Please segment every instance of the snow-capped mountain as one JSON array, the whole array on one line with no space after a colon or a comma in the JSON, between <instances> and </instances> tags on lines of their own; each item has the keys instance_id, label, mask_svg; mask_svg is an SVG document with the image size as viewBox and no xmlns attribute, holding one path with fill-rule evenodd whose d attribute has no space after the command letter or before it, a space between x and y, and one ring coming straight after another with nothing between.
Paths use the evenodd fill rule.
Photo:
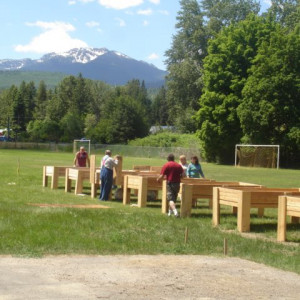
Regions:
<instances>
[{"instance_id":1,"label":"snow-capped mountain","mask_svg":"<svg viewBox=\"0 0 300 300\"><path fill-rule=\"evenodd\" d=\"M158 86L163 84L164 79L166 72L157 68L153 65L145 62L136 60L126 55L116 51L111 51L105 48L76 48L62 53L50 53L43 56L39 60L26 59L14 60L10 59L0 60L0 71L16 71L14 70L32 71L59 72L77 76L80 72L84 77L96 80L101 80L110 84L122 85L133 79L144 80L148 86Z\"/></svg>"}]
</instances>

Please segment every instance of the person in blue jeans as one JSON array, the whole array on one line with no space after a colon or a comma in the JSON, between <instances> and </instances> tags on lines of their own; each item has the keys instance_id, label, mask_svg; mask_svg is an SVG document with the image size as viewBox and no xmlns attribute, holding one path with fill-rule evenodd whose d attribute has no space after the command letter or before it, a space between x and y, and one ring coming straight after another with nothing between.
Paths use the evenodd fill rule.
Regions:
<instances>
[{"instance_id":1,"label":"person in blue jeans","mask_svg":"<svg viewBox=\"0 0 300 300\"><path fill-rule=\"evenodd\" d=\"M201 178L199 177L205 178L205 177L200 164L197 156L193 156L191 159L191 163L188 166L186 173L187 173L187 177L192 178Z\"/></svg>"},{"instance_id":2,"label":"person in blue jeans","mask_svg":"<svg viewBox=\"0 0 300 300\"><path fill-rule=\"evenodd\" d=\"M99 199L102 201L107 201L109 198L110 193L112 188L113 180L113 169L118 163L118 157L120 156L116 156L113 158L111 157L111 153L110 149L105 151L105 156L103 157L101 161L100 182L100 194Z\"/></svg>"}]
</instances>

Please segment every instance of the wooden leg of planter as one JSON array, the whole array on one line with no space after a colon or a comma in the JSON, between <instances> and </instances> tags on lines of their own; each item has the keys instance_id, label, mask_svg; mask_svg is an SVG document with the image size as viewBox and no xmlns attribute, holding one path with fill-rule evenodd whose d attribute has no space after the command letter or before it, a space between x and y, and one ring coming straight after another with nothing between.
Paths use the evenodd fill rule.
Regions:
<instances>
[{"instance_id":1,"label":"wooden leg of planter","mask_svg":"<svg viewBox=\"0 0 300 300\"><path fill-rule=\"evenodd\" d=\"M81 194L83 189L83 180L81 175L80 174L79 172L76 182L75 187L75 194L78 195L76 194Z\"/></svg>"},{"instance_id":2,"label":"wooden leg of planter","mask_svg":"<svg viewBox=\"0 0 300 300\"><path fill-rule=\"evenodd\" d=\"M96 198L97 196L97 191L99 188L99 184L93 183L91 183L91 198Z\"/></svg>"},{"instance_id":3,"label":"wooden leg of planter","mask_svg":"<svg viewBox=\"0 0 300 300\"><path fill-rule=\"evenodd\" d=\"M123 205L130 204L130 189L128 187L128 176L126 176L128 175L124 176L124 180L123 193Z\"/></svg>"},{"instance_id":4,"label":"wooden leg of planter","mask_svg":"<svg viewBox=\"0 0 300 300\"><path fill-rule=\"evenodd\" d=\"M264 209L265 208L261 207L259 208L258 209L258 217L263 217L264 215Z\"/></svg>"},{"instance_id":5,"label":"wooden leg of planter","mask_svg":"<svg viewBox=\"0 0 300 300\"><path fill-rule=\"evenodd\" d=\"M182 184L181 190L182 189L181 203L180 216L183 217L189 217L191 216L192 204L192 186L190 185Z\"/></svg>"},{"instance_id":6,"label":"wooden leg of planter","mask_svg":"<svg viewBox=\"0 0 300 300\"><path fill-rule=\"evenodd\" d=\"M286 240L286 214L287 206L286 208L287 202L286 197L284 196L279 196L278 203L278 218L277 237L277 241L281 241L282 242Z\"/></svg>"},{"instance_id":7,"label":"wooden leg of planter","mask_svg":"<svg viewBox=\"0 0 300 300\"><path fill-rule=\"evenodd\" d=\"M141 179L139 188L138 193L138 207L146 207L147 203L147 195L148 185L148 181L146 177L142 177Z\"/></svg>"},{"instance_id":8,"label":"wooden leg of planter","mask_svg":"<svg viewBox=\"0 0 300 300\"><path fill-rule=\"evenodd\" d=\"M213 224L214 226L218 226L220 223L220 212L219 195L219 189L216 187L214 187L213 190Z\"/></svg>"},{"instance_id":9,"label":"wooden leg of planter","mask_svg":"<svg viewBox=\"0 0 300 300\"><path fill-rule=\"evenodd\" d=\"M58 178L59 174L58 169L59 168L53 167L53 172L52 176L51 189L57 189L58 187Z\"/></svg>"},{"instance_id":10,"label":"wooden leg of planter","mask_svg":"<svg viewBox=\"0 0 300 300\"><path fill-rule=\"evenodd\" d=\"M69 178L69 170L70 169L66 168L65 179L65 192L71 192L71 187L72 183L70 179Z\"/></svg>"},{"instance_id":11,"label":"wooden leg of planter","mask_svg":"<svg viewBox=\"0 0 300 300\"><path fill-rule=\"evenodd\" d=\"M162 185L162 213L165 214L167 213L168 209L167 192L167 181L165 180L163 180Z\"/></svg>"},{"instance_id":12,"label":"wooden leg of planter","mask_svg":"<svg viewBox=\"0 0 300 300\"><path fill-rule=\"evenodd\" d=\"M249 232L250 230L250 211L251 195L250 193L242 191L240 200L238 202L238 231L241 232Z\"/></svg>"},{"instance_id":13,"label":"wooden leg of planter","mask_svg":"<svg viewBox=\"0 0 300 300\"><path fill-rule=\"evenodd\" d=\"M48 184L48 176L46 174L46 166L43 166L43 187L46 187Z\"/></svg>"}]
</instances>

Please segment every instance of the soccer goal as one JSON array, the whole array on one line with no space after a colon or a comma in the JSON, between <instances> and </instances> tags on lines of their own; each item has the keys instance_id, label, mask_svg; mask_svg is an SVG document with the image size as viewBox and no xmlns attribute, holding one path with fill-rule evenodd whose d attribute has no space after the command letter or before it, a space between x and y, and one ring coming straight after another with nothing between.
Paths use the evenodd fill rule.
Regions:
<instances>
[{"instance_id":1,"label":"soccer goal","mask_svg":"<svg viewBox=\"0 0 300 300\"><path fill-rule=\"evenodd\" d=\"M280 145L255 145L237 144L235 147L235 166L255 167L274 168L279 168L279 157Z\"/></svg>"},{"instance_id":2,"label":"soccer goal","mask_svg":"<svg viewBox=\"0 0 300 300\"><path fill-rule=\"evenodd\" d=\"M85 139L78 139L73 141L73 153L75 153L80 150L78 149L83 146L84 148L85 146L86 152L87 150L89 155L90 153L90 142L92 141Z\"/></svg>"}]
</instances>

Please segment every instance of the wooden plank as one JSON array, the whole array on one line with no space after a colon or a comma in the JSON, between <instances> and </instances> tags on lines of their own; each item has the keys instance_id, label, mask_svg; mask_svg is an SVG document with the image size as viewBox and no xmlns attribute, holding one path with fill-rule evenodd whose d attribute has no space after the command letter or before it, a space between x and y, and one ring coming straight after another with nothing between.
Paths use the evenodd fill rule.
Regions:
<instances>
[{"instance_id":1,"label":"wooden plank","mask_svg":"<svg viewBox=\"0 0 300 300\"><path fill-rule=\"evenodd\" d=\"M214 187L213 190L213 212L212 221L214 226L218 226L220 223L220 207L219 198L220 188L218 187Z\"/></svg>"},{"instance_id":2,"label":"wooden plank","mask_svg":"<svg viewBox=\"0 0 300 300\"><path fill-rule=\"evenodd\" d=\"M47 166L43 166L43 187L46 187L48 184L48 175L47 177L46 172Z\"/></svg>"},{"instance_id":3,"label":"wooden plank","mask_svg":"<svg viewBox=\"0 0 300 300\"><path fill-rule=\"evenodd\" d=\"M123 193L123 205L129 204L130 202L130 188L128 188L128 175L126 175L124 176Z\"/></svg>"},{"instance_id":4,"label":"wooden plank","mask_svg":"<svg viewBox=\"0 0 300 300\"><path fill-rule=\"evenodd\" d=\"M91 155L90 158L90 183L92 184L96 184L97 182L95 177L96 169L96 157L95 155Z\"/></svg>"},{"instance_id":5,"label":"wooden plank","mask_svg":"<svg viewBox=\"0 0 300 300\"><path fill-rule=\"evenodd\" d=\"M247 191L241 191L240 196L237 215L238 219L237 221L238 231L241 232L249 232L250 230L250 213L251 197L251 193Z\"/></svg>"},{"instance_id":6,"label":"wooden plank","mask_svg":"<svg viewBox=\"0 0 300 300\"><path fill-rule=\"evenodd\" d=\"M150 166L150 171L158 173L160 173L162 168L161 166Z\"/></svg>"},{"instance_id":7,"label":"wooden plank","mask_svg":"<svg viewBox=\"0 0 300 300\"><path fill-rule=\"evenodd\" d=\"M287 200L285 196L280 196L278 200L278 215L277 234L277 241L285 241L286 239L286 206Z\"/></svg>"},{"instance_id":8,"label":"wooden plank","mask_svg":"<svg viewBox=\"0 0 300 300\"><path fill-rule=\"evenodd\" d=\"M52 176L51 189L57 189L58 185L58 178L59 174L58 171L58 167L53 167L53 172Z\"/></svg>"},{"instance_id":9,"label":"wooden plank","mask_svg":"<svg viewBox=\"0 0 300 300\"><path fill-rule=\"evenodd\" d=\"M123 158L124 157L120 156L118 158L118 164L113 170L114 184L118 186L122 186L124 180L122 172L123 166Z\"/></svg>"},{"instance_id":10,"label":"wooden plank","mask_svg":"<svg viewBox=\"0 0 300 300\"><path fill-rule=\"evenodd\" d=\"M168 212L168 208L167 193L167 181L165 180L163 180L162 185L162 213L165 214Z\"/></svg>"},{"instance_id":11,"label":"wooden plank","mask_svg":"<svg viewBox=\"0 0 300 300\"><path fill-rule=\"evenodd\" d=\"M193 186L191 185L181 183L181 188L182 192L181 197L181 203L180 216L183 217L189 217L191 216L192 202L192 190Z\"/></svg>"},{"instance_id":12,"label":"wooden plank","mask_svg":"<svg viewBox=\"0 0 300 300\"><path fill-rule=\"evenodd\" d=\"M67 168L66 167L65 176L65 192L70 192L71 190L71 179L69 179L69 170L71 169Z\"/></svg>"},{"instance_id":13,"label":"wooden plank","mask_svg":"<svg viewBox=\"0 0 300 300\"><path fill-rule=\"evenodd\" d=\"M146 207L147 200L148 182L147 178L145 177L140 177L140 185L138 189L138 207L143 208L141 207Z\"/></svg>"}]
</instances>

